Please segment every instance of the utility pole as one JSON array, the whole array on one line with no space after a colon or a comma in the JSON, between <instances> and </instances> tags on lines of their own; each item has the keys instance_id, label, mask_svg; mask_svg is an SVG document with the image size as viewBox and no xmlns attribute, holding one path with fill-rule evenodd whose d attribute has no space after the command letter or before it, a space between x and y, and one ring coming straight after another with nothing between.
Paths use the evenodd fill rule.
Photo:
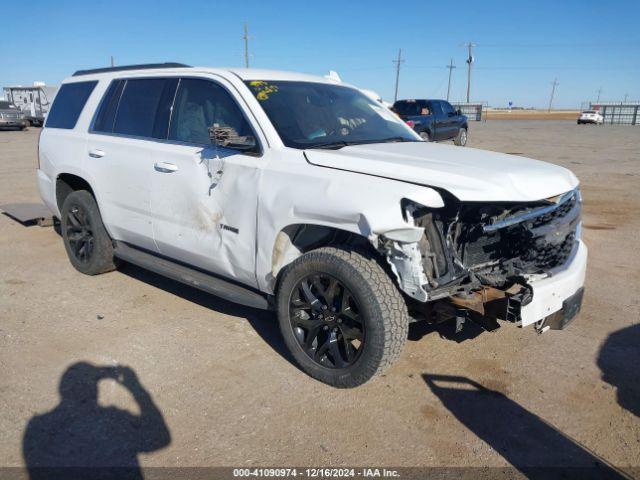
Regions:
<instances>
[{"instance_id":1,"label":"utility pole","mask_svg":"<svg viewBox=\"0 0 640 480\"><path fill-rule=\"evenodd\" d=\"M392 61L396 64L396 74L395 87L394 102L397 101L398 97L398 93L399 79L401 62L402 64L404 61L402 58L402 51L403 50L399 49L398 56L397 60Z\"/></svg>"},{"instance_id":2,"label":"utility pole","mask_svg":"<svg viewBox=\"0 0 640 480\"><path fill-rule=\"evenodd\" d=\"M244 45L245 67L249 69L249 45L248 43L249 39L248 30L248 26L246 22L244 24L244 33L243 37L244 41Z\"/></svg>"},{"instance_id":3,"label":"utility pole","mask_svg":"<svg viewBox=\"0 0 640 480\"><path fill-rule=\"evenodd\" d=\"M468 80L467 87L466 102L469 103L470 101L470 96L471 74L472 64L474 60L472 53L472 49L477 45L471 42L469 42L463 45L468 48L468 57L466 61L468 68Z\"/></svg>"},{"instance_id":4,"label":"utility pole","mask_svg":"<svg viewBox=\"0 0 640 480\"><path fill-rule=\"evenodd\" d=\"M557 80L557 78L555 78L552 84L552 89L549 104L548 111L550 112L551 110L555 92L556 86L560 84L559 83Z\"/></svg>"},{"instance_id":5,"label":"utility pole","mask_svg":"<svg viewBox=\"0 0 640 480\"><path fill-rule=\"evenodd\" d=\"M624 103L627 103L628 97L628 93L625 93L624 98Z\"/></svg>"},{"instance_id":6,"label":"utility pole","mask_svg":"<svg viewBox=\"0 0 640 480\"><path fill-rule=\"evenodd\" d=\"M601 94L603 89L601 88L603 87L599 87L599 89L597 91L597 98L596 103L597 105L600 101Z\"/></svg>"},{"instance_id":7,"label":"utility pole","mask_svg":"<svg viewBox=\"0 0 640 480\"><path fill-rule=\"evenodd\" d=\"M114 58L112 55L110 58L111 67L114 67L115 65Z\"/></svg>"},{"instance_id":8,"label":"utility pole","mask_svg":"<svg viewBox=\"0 0 640 480\"><path fill-rule=\"evenodd\" d=\"M453 64L453 59L450 59L450 64L446 67L449 69L448 84L447 95L446 100L449 101L450 93L451 81L452 71L455 67L456 68Z\"/></svg>"}]
</instances>

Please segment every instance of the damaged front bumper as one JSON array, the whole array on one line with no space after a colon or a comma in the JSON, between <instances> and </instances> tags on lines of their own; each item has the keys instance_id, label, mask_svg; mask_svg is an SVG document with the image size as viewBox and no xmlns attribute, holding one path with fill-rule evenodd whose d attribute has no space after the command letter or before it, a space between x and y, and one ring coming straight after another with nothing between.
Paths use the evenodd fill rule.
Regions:
<instances>
[{"instance_id":1,"label":"damaged front bumper","mask_svg":"<svg viewBox=\"0 0 640 480\"><path fill-rule=\"evenodd\" d=\"M538 330L563 328L580 310L587 258L587 248L580 238L581 197L578 189L560 196L531 205L517 205L502 207L471 205L458 207L449 217L417 208L407 209L408 228L384 233L379 236L378 248L385 255L402 291L407 295L410 312L415 319L425 318L437 321L453 316L460 321L465 317L476 321L480 315L489 329L498 328L497 320L504 320L522 326L535 324ZM492 216L487 213L503 208L504 214Z\"/></svg>"},{"instance_id":2,"label":"damaged front bumper","mask_svg":"<svg viewBox=\"0 0 640 480\"><path fill-rule=\"evenodd\" d=\"M533 294L531 302L521 308L520 315L520 325L525 326L544 321L550 326L564 327L568 322L574 318L581 303L581 294L579 299L574 298L571 304L564 303L583 288L585 277L588 252L586 245L580 240L578 247L572 259L565 264L565 268L545 278L529 281ZM556 318L549 318L559 312L563 313L562 319L558 320L559 315L555 315ZM575 313L568 310L576 310Z\"/></svg>"}]
</instances>

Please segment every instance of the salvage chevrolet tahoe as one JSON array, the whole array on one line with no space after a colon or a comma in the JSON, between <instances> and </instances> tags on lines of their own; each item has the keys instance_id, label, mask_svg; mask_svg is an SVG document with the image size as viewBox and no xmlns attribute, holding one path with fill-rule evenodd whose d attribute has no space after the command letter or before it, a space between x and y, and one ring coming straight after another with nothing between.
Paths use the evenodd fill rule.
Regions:
<instances>
[{"instance_id":1,"label":"salvage chevrolet tahoe","mask_svg":"<svg viewBox=\"0 0 640 480\"><path fill-rule=\"evenodd\" d=\"M320 77L266 70L193 68L178 64L157 64L76 72L62 83L40 137L37 179L42 199L60 221L63 241L71 263L80 272L93 275L114 270L120 261L130 262L232 301L257 308L275 309L284 341L301 368L317 379L337 387L356 387L383 371L400 355L412 320L453 321L458 329L471 320L491 330L504 322L539 330L559 329L574 318L581 306L587 250L580 238L581 199L577 178L565 168L526 158L426 142L391 111L350 86Z\"/></svg>"}]
</instances>

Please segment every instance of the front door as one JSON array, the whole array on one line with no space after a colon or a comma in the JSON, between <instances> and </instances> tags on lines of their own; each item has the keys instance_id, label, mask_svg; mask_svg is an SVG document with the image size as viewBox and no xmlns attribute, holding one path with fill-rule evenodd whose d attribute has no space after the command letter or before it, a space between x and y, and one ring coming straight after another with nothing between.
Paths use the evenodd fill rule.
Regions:
<instances>
[{"instance_id":1,"label":"front door","mask_svg":"<svg viewBox=\"0 0 640 480\"><path fill-rule=\"evenodd\" d=\"M209 136L209 128L213 126L234 128L238 135L255 135L235 98L223 84L208 79L182 78L179 83L174 103L169 132L169 141L154 159L151 198L154 238L161 254L194 266L253 285L257 284L255 274L256 223L259 183L265 159L258 154L259 147L253 153L212 146Z\"/></svg>"}]
</instances>

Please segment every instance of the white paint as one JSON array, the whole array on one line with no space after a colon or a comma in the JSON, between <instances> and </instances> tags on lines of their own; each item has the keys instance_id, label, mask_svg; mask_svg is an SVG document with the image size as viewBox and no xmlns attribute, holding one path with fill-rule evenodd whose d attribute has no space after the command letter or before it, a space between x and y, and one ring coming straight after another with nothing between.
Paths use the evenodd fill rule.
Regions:
<instances>
[{"instance_id":1,"label":"white paint","mask_svg":"<svg viewBox=\"0 0 640 480\"><path fill-rule=\"evenodd\" d=\"M92 80L98 81L73 131L45 128L41 136L38 184L44 203L59 217L55 193L56 178L63 173L77 174L92 185L106 228L113 239L125 241L227 277L272 294L278 270L295 257L283 241L275 248L280 233L290 225L311 224L336 228L362 236L376 246L380 236L387 234L397 243L398 256L392 263L395 271L413 279L401 285L416 298L426 300L425 291L408 291L425 280L414 244L422 231L402 217L401 202L404 198L433 209L445 206L442 197L434 187L446 190L463 201L532 201L561 194L576 187L579 180L565 168L521 157L422 142L377 144L346 147L338 151L300 150L285 147L262 108L242 80L291 80L333 83L337 80L300 74L251 69L222 70L199 67L115 72L72 77L64 83ZM89 133L91 119L112 78L165 77L199 77L215 81L227 88L247 117L263 150L262 156L250 156L231 150L220 150L223 166L211 147ZM554 291L553 308L582 284L587 251L583 248L567 273L534 282L534 301L524 309L527 324L542 317ZM212 189L208 171L224 170ZM175 164L171 172L157 171L154 164ZM101 159L88 156L94 149L105 152ZM283 256L274 262L274 251ZM221 227L232 227L236 232Z\"/></svg>"},{"instance_id":2,"label":"white paint","mask_svg":"<svg viewBox=\"0 0 640 480\"><path fill-rule=\"evenodd\" d=\"M575 256L566 266L565 269L547 278L528 281L533 290L533 300L521 309L521 326L526 326L534 323L560 310L564 300L571 296L584 285L588 252L586 245L581 240Z\"/></svg>"}]
</instances>

